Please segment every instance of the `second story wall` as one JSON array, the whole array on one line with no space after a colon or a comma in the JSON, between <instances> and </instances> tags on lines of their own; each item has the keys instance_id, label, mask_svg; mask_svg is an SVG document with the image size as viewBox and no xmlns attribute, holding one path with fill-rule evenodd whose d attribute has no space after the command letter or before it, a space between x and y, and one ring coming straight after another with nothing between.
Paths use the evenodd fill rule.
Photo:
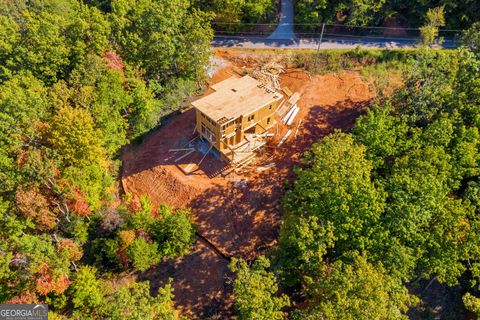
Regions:
<instances>
[{"instance_id":1,"label":"second story wall","mask_svg":"<svg viewBox=\"0 0 480 320\"><path fill-rule=\"evenodd\" d=\"M251 113L229 121L220 125L215 122L197 109L196 110L196 131L203 137L210 141L217 150L226 153L230 153L230 147L238 145L245 141L245 132L260 134L271 127L275 122L275 111L280 101L277 101L258 109Z\"/></svg>"},{"instance_id":2,"label":"second story wall","mask_svg":"<svg viewBox=\"0 0 480 320\"><path fill-rule=\"evenodd\" d=\"M269 127L274 123L274 116L275 112L278 102L273 103L268 105L261 108L250 114L244 116L242 120L242 128L244 131L249 129L251 127L256 124L257 126L255 133L260 133Z\"/></svg>"},{"instance_id":3,"label":"second story wall","mask_svg":"<svg viewBox=\"0 0 480 320\"><path fill-rule=\"evenodd\" d=\"M196 131L202 136L208 140L218 149L220 148L219 140L220 134L220 129L215 122L202 113L198 110L196 110Z\"/></svg>"}]
</instances>

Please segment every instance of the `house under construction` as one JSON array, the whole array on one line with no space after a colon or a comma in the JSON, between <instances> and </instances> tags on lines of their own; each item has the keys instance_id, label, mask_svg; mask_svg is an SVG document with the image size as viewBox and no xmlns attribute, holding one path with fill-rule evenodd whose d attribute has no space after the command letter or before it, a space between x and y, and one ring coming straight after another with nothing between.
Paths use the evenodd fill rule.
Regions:
<instances>
[{"instance_id":1,"label":"house under construction","mask_svg":"<svg viewBox=\"0 0 480 320\"><path fill-rule=\"evenodd\" d=\"M283 96L274 90L267 87L250 76L245 76L240 78L232 77L216 84L211 87L214 92L192 103L196 111L196 130L200 136L209 141L213 147L219 151L221 158L234 164L239 164L253 157L254 151L265 145L268 134L267 132L275 123L275 111Z\"/></svg>"}]
</instances>

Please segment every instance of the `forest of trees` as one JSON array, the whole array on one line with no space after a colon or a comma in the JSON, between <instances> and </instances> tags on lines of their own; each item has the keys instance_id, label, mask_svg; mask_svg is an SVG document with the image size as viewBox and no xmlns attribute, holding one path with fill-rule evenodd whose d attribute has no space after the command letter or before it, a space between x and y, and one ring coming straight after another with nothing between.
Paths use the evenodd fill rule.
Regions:
<instances>
[{"instance_id":1,"label":"forest of trees","mask_svg":"<svg viewBox=\"0 0 480 320\"><path fill-rule=\"evenodd\" d=\"M204 11L213 13L214 17L214 22L219 23L270 23L275 22L277 9L275 0L193 0L194 5Z\"/></svg>"},{"instance_id":2,"label":"forest of trees","mask_svg":"<svg viewBox=\"0 0 480 320\"><path fill-rule=\"evenodd\" d=\"M193 8L188 0L156 1L135 1L113 0L106 3L85 3L75 0L9 0L0 2L0 213L0 302L5 303L49 303L52 319L68 318L152 319L177 317L172 301L173 294L170 285L160 289L158 296L151 298L149 282L128 284L115 290L109 281L120 271L145 270L164 259L175 258L186 253L194 240L195 231L188 211L174 210L166 207L153 211L147 197L135 202L127 195L119 200L117 176L120 164L119 153L121 147L159 125L161 117L182 105L184 99L197 89L210 56L210 43L213 35L210 25L211 15Z\"/></svg>"},{"instance_id":3,"label":"forest of trees","mask_svg":"<svg viewBox=\"0 0 480 320\"><path fill-rule=\"evenodd\" d=\"M446 27L449 29L466 29L475 22L480 20L480 3L475 0L398 0L343 0L339 1L329 0L295 0L296 17L295 17L296 23L303 24L318 24L323 23L368 26L394 26L418 28L424 23L426 16L428 10L437 7L443 7L446 14Z\"/></svg>"},{"instance_id":4,"label":"forest of trees","mask_svg":"<svg viewBox=\"0 0 480 320\"><path fill-rule=\"evenodd\" d=\"M475 0L393 0L343 0L339 1L329 0L294 0L295 8L295 22L298 30L309 30L323 23L346 25L401 27L418 28L426 22L427 13L429 9L441 7L445 12L445 29L467 29L475 22L480 20L480 3ZM255 24L262 23L275 24L279 16L281 0L193 0L194 6L203 10L214 14L214 23L241 24ZM225 26L217 26L222 30L226 28Z\"/></svg>"}]
</instances>

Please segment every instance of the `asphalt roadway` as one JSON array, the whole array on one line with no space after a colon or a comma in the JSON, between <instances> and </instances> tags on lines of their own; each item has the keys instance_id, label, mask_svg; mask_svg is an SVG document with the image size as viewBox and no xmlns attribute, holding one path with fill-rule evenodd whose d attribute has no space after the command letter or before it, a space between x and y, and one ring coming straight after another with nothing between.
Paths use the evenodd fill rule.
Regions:
<instances>
[{"instance_id":1,"label":"asphalt roadway","mask_svg":"<svg viewBox=\"0 0 480 320\"><path fill-rule=\"evenodd\" d=\"M319 39L305 38L298 38L293 29L294 19L294 6L292 0L282 0L281 7L281 14L279 22L274 32L269 35L264 37L256 36L216 35L212 43L213 47L225 47L255 49L352 49L357 47L368 48L394 49L399 48L413 48L419 46L420 38L395 38L368 36L363 37L350 35L325 35L320 45ZM458 46L455 41L446 39L442 45L445 48L454 48Z\"/></svg>"},{"instance_id":2,"label":"asphalt roadway","mask_svg":"<svg viewBox=\"0 0 480 320\"><path fill-rule=\"evenodd\" d=\"M402 48L414 48L418 46L420 39L416 38L390 38L376 37L332 36L325 37L320 45L319 39L305 38L281 38L277 35L275 39L267 37L222 36L215 36L211 46L216 47L240 48L253 49L352 49L359 46L363 48L395 49ZM459 46L455 41L446 39L441 47L451 49Z\"/></svg>"}]
</instances>

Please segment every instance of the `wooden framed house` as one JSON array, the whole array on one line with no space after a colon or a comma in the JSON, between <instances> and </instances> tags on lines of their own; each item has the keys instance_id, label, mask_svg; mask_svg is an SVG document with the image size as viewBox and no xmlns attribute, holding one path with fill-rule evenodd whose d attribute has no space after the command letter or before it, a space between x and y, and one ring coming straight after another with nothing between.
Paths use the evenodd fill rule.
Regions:
<instances>
[{"instance_id":1,"label":"wooden framed house","mask_svg":"<svg viewBox=\"0 0 480 320\"><path fill-rule=\"evenodd\" d=\"M283 96L274 90L266 87L250 76L245 76L240 78L232 77L212 86L214 92L193 102L193 106L196 110L196 131L202 137L210 142L220 153L222 159L237 164L242 162L252 157L255 150L265 145L268 131L275 123L275 111Z\"/></svg>"}]
</instances>

